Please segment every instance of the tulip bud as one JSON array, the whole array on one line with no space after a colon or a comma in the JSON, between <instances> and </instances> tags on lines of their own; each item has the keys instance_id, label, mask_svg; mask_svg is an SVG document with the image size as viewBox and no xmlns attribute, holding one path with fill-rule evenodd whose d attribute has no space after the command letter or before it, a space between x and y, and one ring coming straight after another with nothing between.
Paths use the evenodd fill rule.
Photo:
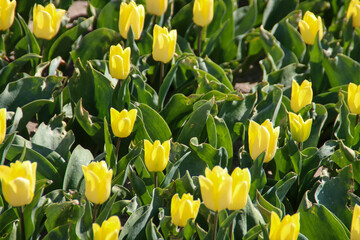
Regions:
<instances>
[{"instance_id":1,"label":"tulip bud","mask_svg":"<svg viewBox=\"0 0 360 240\"><path fill-rule=\"evenodd\" d=\"M172 29L169 33L166 27L162 28L160 26L156 25L155 26L153 32L153 49L152 53L154 61L160 61L164 63L168 63L173 57L174 56L177 39L177 31Z\"/></svg>"},{"instance_id":2,"label":"tulip bud","mask_svg":"<svg viewBox=\"0 0 360 240\"><path fill-rule=\"evenodd\" d=\"M128 33L130 26L131 26L135 36L135 40L138 40L140 37L143 29L145 16L145 11L143 5L136 6L136 2L132 1L128 4L124 2L122 2L120 6L119 26L119 30L121 35L124 39L127 39Z\"/></svg>"},{"instance_id":3,"label":"tulip bud","mask_svg":"<svg viewBox=\"0 0 360 240\"><path fill-rule=\"evenodd\" d=\"M4 141L6 134L6 110L7 109L3 108L1 109L0 110L0 144Z\"/></svg>"},{"instance_id":4,"label":"tulip bud","mask_svg":"<svg viewBox=\"0 0 360 240\"><path fill-rule=\"evenodd\" d=\"M346 16L347 20L350 20L351 16L353 17L352 19L352 23L353 27L357 28L360 27L360 1L358 0L351 0L351 1L348 7L347 14Z\"/></svg>"},{"instance_id":5,"label":"tulip bud","mask_svg":"<svg viewBox=\"0 0 360 240\"><path fill-rule=\"evenodd\" d=\"M294 140L298 142L298 143L302 143L308 139L310 135L312 123L312 119L309 119L304 122L303 117L302 119L301 115L297 115L293 113L289 112L289 122L291 134Z\"/></svg>"},{"instance_id":6,"label":"tulip bud","mask_svg":"<svg viewBox=\"0 0 360 240\"><path fill-rule=\"evenodd\" d=\"M199 26L204 27L209 24L212 20L213 19L214 9L213 10L214 4L214 0L195 0L193 7L193 20L195 24Z\"/></svg>"},{"instance_id":7,"label":"tulip bud","mask_svg":"<svg viewBox=\"0 0 360 240\"><path fill-rule=\"evenodd\" d=\"M12 25L14 21L16 4L16 1L14 0L10 2L10 0L0 0L0 31L3 31L9 29Z\"/></svg>"},{"instance_id":8,"label":"tulip bud","mask_svg":"<svg viewBox=\"0 0 360 240\"><path fill-rule=\"evenodd\" d=\"M160 141L158 140L155 141L153 145L151 142L147 140L144 140L145 163L150 172L160 172L164 170L167 165L169 159L170 149L170 140L166 141L161 145Z\"/></svg>"},{"instance_id":9,"label":"tulip bud","mask_svg":"<svg viewBox=\"0 0 360 240\"><path fill-rule=\"evenodd\" d=\"M294 79L292 82L291 101L291 109L296 113L300 110L307 105L312 103L313 94L311 81L304 80L300 87L298 84Z\"/></svg>"},{"instance_id":10,"label":"tulip bud","mask_svg":"<svg viewBox=\"0 0 360 240\"><path fill-rule=\"evenodd\" d=\"M147 12L153 15L160 16L164 14L167 9L168 5L168 0L146 0L146 6Z\"/></svg>"},{"instance_id":11,"label":"tulip bud","mask_svg":"<svg viewBox=\"0 0 360 240\"><path fill-rule=\"evenodd\" d=\"M265 156L264 161L266 163L270 161L274 156L276 152L277 147L277 143L280 130L280 127L273 128L271 123L268 119L260 125L253 121L250 121L248 133L248 138L250 155L253 160L256 160L259 155L263 152L265 152Z\"/></svg>"},{"instance_id":12,"label":"tulip bud","mask_svg":"<svg viewBox=\"0 0 360 240\"><path fill-rule=\"evenodd\" d=\"M360 114L360 84L358 87L356 84L352 83L351 82L348 86L348 91L347 100L349 108L351 113L358 114Z\"/></svg>"},{"instance_id":13,"label":"tulip bud","mask_svg":"<svg viewBox=\"0 0 360 240\"><path fill-rule=\"evenodd\" d=\"M353 217L352 216L351 233L350 240L359 240L360 238L360 206L356 204L354 208Z\"/></svg>"},{"instance_id":14,"label":"tulip bud","mask_svg":"<svg viewBox=\"0 0 360 240\"><path fill-rule=\"evenodd\" d=\"M0 177L2 184L2 191L6 201L14 207L24 206L25 205L30 204L34 196L35 187L36 179L36 172L37 164L36 162L32 163L29 161L20 162L19 160L14 163L10 163L10 167L6 166L0 166Z\"/></svg>"},{"instance_id":15,"label":"tulip bud","mask_svg":"<svg viewBox=\"0 0 360 240\"><path fill-rule=\"evenodd\" d=\"M300 215L301 214L297 213L291 216L287 214L281 222L280 219L278 215L274 212L272 212L271 215L271 224L270 231L269 240L294 240L298 239L299 232L300 228Z\"/></svg>"},{"instance_id":16,"label":"tulip bud","mask_svg":"<svg viewBox=\"0 0 360 240\"><path fill-rule=\"evenodd\" d=\"M113 173L112 169L108 170L105 160L100 162L93 162L86 166L83 165L82 168L84 174L85 182L85 194L88 200L96 204L101 204L105 202L109 198L111 190L111 181Z\"/></svg>"},{"instance_id":17,"label":"tulip bud","mask_svg":"<svg viewBox=\"0 0 360 240\"><path fill-rule=\"evenodd\" d=\"M323 26L321 17L316 18L316 17L312 12L308 11L307 11L304 16L303 18L304 19L299 21L299 27L301 35L303 39L306 44L313 45L317 34L319 34L319 39L320 41L323 37Z\"/></svg>"},{"instance_id":18,"label":"tulip bud","mask_svg":"<svg viewBox=\"0 0 360 240\"><path fill-rule=\"evenodd\" d=\"M94 240L117 240L121 228L121 224L119 219L117 216L113 216L106 220L102 222L101 228L98 223L93 223L92 227L93 229Z\"/></svg>"},{"instance_id":19,"label":"tulip bud","mask_svg":"<svg viewBox=\"0 0 360 240\"><path fill-rule=\"evenodd\" d=\"M113 108L111 108L110 111L111 124L112 130L115 136L120 138L124 138L129 136L131 133L133 129L137 114L137 110L135 109L130 110L129 112L125 109L120 112Z\"/></svg>"},{"instance_id":20,"label":"tulip bud","mask_svg":"<svg viewBox=\"0 0 360 240\"><path fill-rule=\"evenodd\" d=\"M39 38L49 40L53 38L58 32L60 28L62 18L66 11L61 9L56 10L55 5L51 3L44 7L39 4L35 4L34 8L33 9L33 31L36 37Z\"/></svg>"},{"instance_id":21,"label":"tulip bud","mask_svg":"<svg viewBox=\"0 0 360 240\"><path fill-rule=\"evenodd\" d=\"M233 170L233 171L231 175L232 181L232 199L230 204L228 208L230 210L238 210L242 209L246 206L248 193L249 193L251 182L251 176L249 171L248 168L244 169L241 169L238 167Z\"/></svg>"},{"instance_id":22,"label":"tulip bud","mask_svg":"<svg viewBox=\"0 0 360 240\"><path fill-rule=\"evenodd\" d=\"M227 169L223 169L219 166L216 166L211 170L207 167L205 171L205 176L199 176L199 180L202 198L204 203L208 209L215 211L220 211L228 207L232 200L232 177L228 174Z\"/></svg>"},{"instance_id":23,"label":"tulip bud","mask_svg":"<svg viewBox=\"0 0 360 240\"><path fill-rule=\"evenodd\" d=\"M110 47L109 67L111 76L114 78L120 79L121 80L126 79L130 72L130 66L131 64L130 59L131 51L130 47L127 47L127 48L123 50L119 43L118 45L114 45Z\"/></svg>"},{"instance_id":24,"label":"tulip bud","mask_svg":"<svg viewBox=\"0 0 360 240\"><path fill-rule=\"evenodd\" d=\"M183 194L181 199L180 199L178 194L176 194L172 197L171 206L171 213L172 221L176 226L185 227L186 224L188 220L192 218L194 220L196 219L200 206L200 201L199 199L195 201L194 202L193 197L191 194L187 193L188 194Z\"/></svg>"}]
</instances>

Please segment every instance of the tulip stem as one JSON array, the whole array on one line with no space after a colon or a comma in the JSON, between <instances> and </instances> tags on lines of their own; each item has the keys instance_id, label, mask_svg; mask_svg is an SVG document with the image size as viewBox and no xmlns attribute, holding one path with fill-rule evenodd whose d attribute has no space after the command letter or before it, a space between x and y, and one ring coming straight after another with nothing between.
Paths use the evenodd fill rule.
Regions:
<instances>
[{"instance_id":1,"label":"tulip stem","mask_svg":"<svg viewBox=\"0 0 360 240\"><path fill-rule=\"evenodd\" d=\"M229 239L232 240L233 236L233 231L234 221L234 219L231 223L229 230Z\"/></svg>"},{"instance_id":2,"label":"tulip stem","mask_svg":"<svg viewBox=\"0 0 360 240\"><path fill-rule=\"evenodd\" d=\"M119 137L117 141L116 148L116 153L115 151L116 157L117 159L118 157L118 155L120 147L121 142L121 138Z\"/></svg>"},{"instance_id":3,"label":"tulip stem","mask_svg":"<svg viewBox=\"0 0 360 240\"><path fill-rule=\"evenodd\" d=\"M153 26L154 28L157 22L157 17L155 14L153 17Z\"/></svg>"},{"instance_id":4,"label":"tulip stem","mask_svg":"<svg viewBox=\"0 0 360 240\"><path fill-rule=\"evenodd\" d=\"M213 234L212 239L215 240L216 238L217 227L218 219L218 211L216 211L215 214L214 219Z\"/></svg>"},{"instance_id":5,"label":"tulip stem","mask_svg":"<svg viewBox=\"0 0 360 240\"><path fill-rule=\"evenodd\" d=\"M99 208L99 204L95 204L93 210L92 223L95 223L96 218L98 209Z\"/></svg>"},{"instance_id":6,"label":"tulip stem","mask_svg":"<svg viewBox=\"0 0 360 240\"><path fill-rule=\"evenodd\" d=\"M23 207L22 205L20 208L19 206L19 212L21 224L21 232L22 240L26 240L25 233L25 224L23 210L24 212Z\"/></svg>"},{"instance_id":7,"label":"tulip stem","mask_svg":"<svg viewBox=\"0 0 360 240\"><path fill-rule=\"evenodd\" d=\"M298 145L299 148L300 153L302 150L302 144L303 143L299 142L299 147Z\"/></svg>"},{"instance_id":8,"label":"tulip stem","mask_svg":"<svg viewBox=\"0 0 360 240\"><path fill-rule=\"evenodd\" d=\"M155 188L159 187L158 186L158 179L157 172L154 172L154 180Z\"/></svg>"},{"instance_id":9,"label":"tulip stem","mask_svg":"<svg viewBox=\"0 0 360 240\"><path fill-rule=\"evenodd\" d=\"M164 67L165 69L164 64L165 63L161 62L160 71L160 81L159 90L161 86L164 78L165 76L165 71Z\"/></svg>"},{"instance_id":10,"label":"tulip stem","mask_svg":"<svg viewBox=\"0 0 360 240\"><path fill-rule=\"evenodd\" d=\"M198 39L198 49L197 50L199 58L201 54L201 47L202 37L202 33L203 27L200 27Z\"/></svg>"},{"instance_id":11,"label":"tulip stem","mask_svg":"<svg viewBox=\"0 0 360 240\"><path fill-rule=\"evenodd\" d=\"M359 114L357 114L356 117L356 125L354 126L357 126L359 122Z\"/></svg>"}]
</instances>

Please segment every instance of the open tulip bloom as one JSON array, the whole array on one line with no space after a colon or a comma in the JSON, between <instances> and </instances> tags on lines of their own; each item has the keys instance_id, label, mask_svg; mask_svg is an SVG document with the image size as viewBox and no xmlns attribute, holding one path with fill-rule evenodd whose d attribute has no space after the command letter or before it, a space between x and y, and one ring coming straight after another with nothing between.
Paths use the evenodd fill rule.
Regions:
<instances>
[{"instance_id":1,"label":"open tulip bloom","mask_svg":"<svg viewBox=\"0 0 360 240\"><path fill-rule=\"evenodd\" d=\"M128 32L131 26L135 36L135 40L138 40L140 37L144 26L145 14L145 10L143 6L144 5L138 5L133 1L132 0L129 4L122 2L120 6L119 26L119 30L121 35L126 40L128 36Z\"/></svg>"},{"instance_id":2,"label":"open tulip bloom","mask_svg":"<svg viewBox=\"0 0 360 240\"><path fill-rule=\"evenodd\" d=\"M306 80L303 81L299 87L299 85L296 80L292 80L291 101L291 109L296 113L299 111L304 107L312 103L313 95L312 87L312 83Z\"/></svg>"},{"instance_id":3,"label":"open tulip bloom","mask_svg":"<svg viewBox=\"0 0 360 240\"><path fill-rule=\"evenodd\" d=\"M351 235L350 240L359 240L360 238L360 206L357 204L356 203L354 209L353 214L351 228Z\"/></svg>"},{"instance_id":4,"label":"open tulip bloom","mask_svg":"<svg viewBox=\"0 0 360 240\"><path fill-rule=\"evenodd\" d=\"M354 28L356 28L360 27L360 1L358 0L351 0L349 5L348 8L346 16L347 20L349 21L352 16L352 24Z\"/></svg>"},{"instance_id":5,"label":"open tulip bloom","mask_svg":"<svg viewBox=\"0 0 360 240\"><path fill-rule=\"evenodd\" d=\"M307 11L304 16L303 18L304 19L299 21L299 27L301 35L303 39L306 44L313 45L317 34L319 35L319 39L321 40L323 36L323 28L322 19L319 17L315 18L317 17L312 13L313 12Z\"/></svg>"},{"instance_id":6,"label":"open tulip bloom","mask_svg":"<svg viewBox=\"0 0 360 240\"><path fill-rule=\"evenodd\" d=\"M294 240L298 239L298 237L300 229L300 215L301 214L297 213L291 216L290 215L286 215L283 219L284 220L280 220L279 216L274 212L272 212L271 215L271 224L270 231L269 240Z\"/></svg>"},{"instance_id":7,"label":"open tulip bloom","mask_svg":"<svg viewBox=\"0 0 360 240\"><path fill-rule=\"evenodd\" d=\"M118 238L121 227L120 219L116 216L112 216L107 220L103 221L102 225L96 224L98 223L93 223L92 227L93 229L94 240L117 240Z\"/></svg>"},{"instance_id":8,"label":"open tulip bloom","mask_svg":"<svg viewBox=\"0 0 360 240\"><path fill-rule=\"evenodd\" d=\"M9 29L12 25L14 21L15 15L16 2L15 0L9 1L11 0L0 0L0 31L3 31Z\"/></svg>"},{"instance_id":9,"label":"open tulip bloom","mask_svg":"<svg viewBox=\"0 0 360 240\"><path fill-rule=\"evenodd\" d=\"M189 194L183 194L181 198L180 199L178 194L176 194L172 197L171 204L171 213L172 221L176 226L185 227L188 220L191 219L195 220L197 216L200 206L200 201L199 199L195 201L194 202L193 197L192 195L188 193Z\"/></svg>"},{"instance_id":10,"label":"open tulip bloom","mask_svg":"<svg viewBox=\"0 0 360 240\"><path fill-rule=\"evenodd\" d=\"M110 47L109 65L110 73L111 76L120 80L123 80L127 78L130 72L131 60L130 62L131 51L130 47L128 47L124 49L118 44L119 45L114 45Z\"/></svg>"},{"instance_id":11,"label":"open tulip bloom","mask_svg":"<svg viewBox=\"0 0 360 240\"><path fill-rule=\"evenodd\" d=\"M0 109L0 144L4 141L6 134L6 112L7 112L5 108L1 108L3 109Z\"/></svg>"}]
</instances>

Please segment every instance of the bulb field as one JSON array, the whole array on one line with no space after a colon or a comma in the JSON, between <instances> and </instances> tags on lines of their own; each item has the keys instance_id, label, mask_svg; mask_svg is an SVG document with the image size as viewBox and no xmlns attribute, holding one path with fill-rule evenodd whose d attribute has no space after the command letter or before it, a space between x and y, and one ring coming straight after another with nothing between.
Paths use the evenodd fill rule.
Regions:
<instances>
[{"instance_id":1,"label":"bulb field","mask_svg":"<svg viewBox=\"0 0 360 240\"><path fill-rule=\"evenodd\" d=\"M83 0L0 0L0 239L21 240L56 239L113 240L121 239L246 240L360 240L360 0Z\"/></svg>"}]
</instances>

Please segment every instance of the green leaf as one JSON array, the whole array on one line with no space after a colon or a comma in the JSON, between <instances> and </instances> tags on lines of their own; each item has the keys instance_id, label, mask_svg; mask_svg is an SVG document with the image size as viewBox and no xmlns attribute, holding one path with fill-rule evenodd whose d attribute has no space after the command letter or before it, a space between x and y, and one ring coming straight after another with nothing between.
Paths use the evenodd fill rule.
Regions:
<instances>
[{"instance_id":1,"label":"green leaf","mask_svg":"<svg viewBox=\"0 0 360 240\"><path fill-rule=\"evenodd\" d=\"M257 0L253 0L255 1L251 1L250 5L248 6L241 7L235 10L234 13L235 35L235 36L242 35L246 33L251 30L254 25L256 21L257 15Z\"/></svg>"},{"instance_id":2,"label":"green leaf","mask_svg":"<svg viewBox=\"0 0 360 240\"><path fill-rule=\"evenodd\" d=\"M45 210L46 217L45 226L47 231L49 232L58 227L65 224L74 224L74 226L81 216L81 208L79 205L72 201L73 202L66 201L68 202L58 203L54 203L48 206Z\"/></svg>"},{"instance_id":3,"label":"green leaf","mask_svg":"<svg viewBox=\"0 0 360 240\"><path fill-rule=\"evenodd\" d=\"M112 0L114 1L109 1L101 10L98 16L97 21L97 28L107 28L111 29L115 31L119 31L119 13L121 1L117 0Z\"/></svg>"},{"instance_id":4,"label":"green leaf","mask_svg":"<svg viewBox=\"0 0 360 240\"><path fill-rule=\"evenodd\" d=\"M76 227L76 234L79 238L84 239L86 239L87 236L89 231L91 230L92 224L92 215L90 203L87 199L86 201L86 204L81 206L82 214L81 212L81 217L78 222L77 220Z\"/></svg>"},{"instance_id":5,"label":"green leaf","mask_svg":"<svg viewBox=\"0 0 360 240\"><path fill-rule=\"evenodd\" d=\"M249 192L251 199L254 199L257 190L261 190L265 185L267 181L266 175L264 169L263 170L263 166L265 154L264 152L260 154L254 162L250 169L251 177L251 181L250 192Z\"/></svg>"},{"instance_id":6,"label":"green leaf","mask_svg":"<svg viewBox=\"0 0 360 240\"><path fill-rule=\"evenodd\" d=\"M262 25L263 23L265 29L269 30L278 22L297 7L299 1L295 0L272 0L267 3L263 16L263 18Z\"/></svg>"},{"instance_id":7,"label":"green leaf","mask_svg":"<svg viewBox=\"0 0 360 240\"><path fill-rule=\"evenodd\" d=\"M266 53L270 54L269 55L272 59L275 65L274 67L276 68L280 67L281 62L283 59L285 55L284 51L281 49L280 44L276 38L269 32L265 30L261 25L260 27L260 36L262 41L262 45Z\"/></svg>"},{"instance_id":8,"label":"green leaf","mask_svg":"<svg viewBox=\"0 0 360 240\"><path fill-rule=\"evenodd\" d=\"M147 189L146 186L145 182L138 176L137 176L135 171L130 166L130 173L129 177L133 190L136 194L142 206L150 203L152 198L151 198L150 194Z\"/></svg>"},{"instance_id":9,"label":"green leaf","mask_svg":"<svg viewBox=\"0 0 360 240\"><path fill-rule=\"evenodd\" d=\"M112 135L110 134L108 122L107 121L105 117L104 119L104 136L105 142L106 162L109 167L109 168L113 169L113 173L115 177L116 176L117 166L117 156L115 156L115 148L112 142Z\"/></svg>"},{"instance_id":10,"label":"green leaf","mask_svg":"<svg viewBox=\"0 0 360 240\"><path fill-rule=\"evenodd\" d=\"M110 213L113 206L118 195L118 193L116 190L111 197L107 200L105 206L104 204L102 208L100 213L97 217L96 219L96 223L98 223L101 227L101 225L105 219L106 220L110 217L111 217Z\"/></svg>"},{"instance_id":11,"label":"green leaf","mask_svg":"<svg viewBox=\"0 0 360 240\"><path fill-rule=\"evenodd\" d=\"M90 118L89 113L82 105L82 100L81 98L75 106L75 115L77 120L81 126L86 132L88 134L91 136L99 135L101 131L101 125L97 122L95 122Z\"/></svg>"}]
</instances>

